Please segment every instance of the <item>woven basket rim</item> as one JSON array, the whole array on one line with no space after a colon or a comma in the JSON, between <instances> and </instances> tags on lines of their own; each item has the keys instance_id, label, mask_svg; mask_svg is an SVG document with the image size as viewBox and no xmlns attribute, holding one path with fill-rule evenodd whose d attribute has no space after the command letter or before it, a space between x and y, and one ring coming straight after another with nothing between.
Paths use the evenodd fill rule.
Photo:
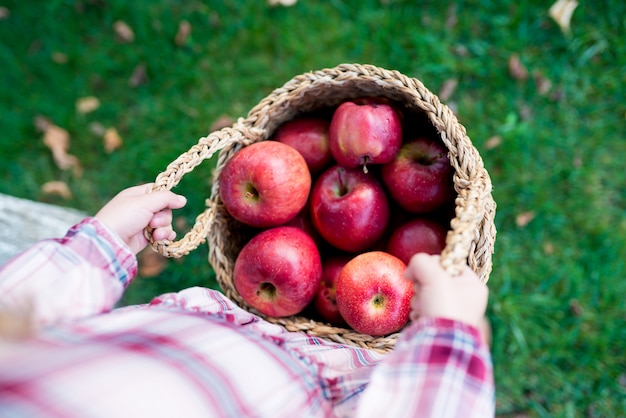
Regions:
<instances>
[{"instance_id":1,"label":"woven basket rim","mask_svg":"<svg viewBox=\"0 0 626 418\"><path fill-rule=\"evenodd\" d=\"M453 112L418 80L398 72L367 64L342 64L336 67L309 72L295 76L280 87L275 89L250 110L246 118L241 118L231 126L211 133L170 165L155 181L155 190L174 187L183 175L218 152L218 158L214 174L216 180L224 165L238 150L255 142L269 139L276 128L285 121L324 106L336 105L343 100L370 95L383 96L401 103L408 108L424 112L449 151L451 162L455 170L454 182L457 193L456 215L452 220L441 260L445 269L456 275L467 263L486 283L492 268L491 262L496 232L494 222L496 206L491 194L491 182L481 157ZM399 333L381 337L374 337L358 333L350 329L335 327L298 315L285 318L273 318L262 314L251 307L238 295L232 280L232 275L236 250L231 249L232 243L240 239L235 222L225 210L219 196L219 184L214 180L205 212L199 215L193 228L180 242L154 242L147 230L147 235L155 249L166 256L178 256L186 254L208 239L209 261L215 272L218 283L226 295L241 307L285 328L289 331L298 331L339 343L385 352L392 351Z\"/></svg>"}]
</instances>

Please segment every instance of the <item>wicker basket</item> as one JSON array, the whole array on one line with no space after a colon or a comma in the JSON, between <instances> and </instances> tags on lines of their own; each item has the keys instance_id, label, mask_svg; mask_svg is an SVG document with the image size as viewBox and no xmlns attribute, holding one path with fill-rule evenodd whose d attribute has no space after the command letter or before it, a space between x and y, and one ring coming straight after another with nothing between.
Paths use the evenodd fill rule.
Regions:
<instances>
[{"instance_id":1,"label":"wicker basket","mask_svg":"<svg viewBox=\"0 0 626 418\"><path fill-rule=\"evenodd\" d=\"M441 258L442 267L456 275L466 263L486 282L491 270L491 260L495 239L495 204L491 195L491 181L480 156L451 110L446 106L417 79L408 77L398 72L362 64L343 64L334 68L315 71L298 75L266 97L244 117L231 126L211 133L174 161L156 178L153 190L173 189L184 175L219 151L215 175L217 179L225 164L239 149L255 142L269 139L278 126L298 115L316 110L323 106L335 106L347 99L368 96L383 96L402 104L409 110L424 113L449 151L450 160L455 172L453 180L457 194L455 213ZM209 262L225 295L247 310L263 316L245 303L235 289L232 278L235 259L245 240L245 229L226 212L220 199L218 182L214 181L205 211L198 216L192 229L180 241L153 241L149 229L146 234L155 250L168 257L179 257L187 254L208 240ZM336 342L354 345L384 352L392 350L398 334L375 338L347 329L334 327L300 316L283 318L266 317L268 321L282 325L289 331L300 331Z\"/></svg>"}]
</instances>

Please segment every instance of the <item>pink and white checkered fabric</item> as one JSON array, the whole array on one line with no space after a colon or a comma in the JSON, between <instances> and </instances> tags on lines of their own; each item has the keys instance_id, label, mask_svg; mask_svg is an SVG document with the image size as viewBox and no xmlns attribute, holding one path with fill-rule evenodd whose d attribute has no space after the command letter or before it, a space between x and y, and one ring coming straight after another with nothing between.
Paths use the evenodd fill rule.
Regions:
<instances>
[{"instance_id":1,"label":"pink and white checkered fabric","mask_svg":"<svg viewBox=\"0 0 626 418\"><path fill-rule=\"evenodd\" d=\"M136 273L136 258L123 243L95 219L91 218L72 228L64 239L44 241L8 262L0 272L0 308L17 311L29 305L42 329L34 336L20 340L0 339L0 417L374 417L488 417L494 415L494 391L491 360L488 349L481 343L477 330L461 323L438 318L422 318L404 330L393 352L386 355L285 330L243 310L218 291L197 287L159 296L147 304L114 309L115 304Z\"/></svg>"}]
</instances>

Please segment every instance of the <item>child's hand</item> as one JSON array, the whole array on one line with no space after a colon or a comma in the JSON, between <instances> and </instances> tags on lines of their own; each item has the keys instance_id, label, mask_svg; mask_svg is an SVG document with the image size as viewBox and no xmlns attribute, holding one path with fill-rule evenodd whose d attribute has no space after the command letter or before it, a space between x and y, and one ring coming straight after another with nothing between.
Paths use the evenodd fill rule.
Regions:
<instances>
[{"instance_id":1,"label":"child's hand","mask_svg":"<svg viewBox=\"0 0 626 418\"><path fill-rule=\"evenodd\" d=\"M482 330L484 326L484 315L486 310L488 298L488 287L479 280L477 275L467 265L460 275L454 277L447 273L441 266L439 256L433 256L425 254L416 254L410 261L405 274L406 278L414 283L414 296L411 302L412 306L411 320L415 320L420 316L447 318L463 322Z\"/></svg>"},{"instance_id":2,"label":"child's hand","mask_svg":"<svg viewBox=\"0 0 626 418\"><path fill-rule=\"evenodd\" d=\"M122 191L106 204L95 216L120 236L120 237L131 249L136 254L142 250L148 243L143 232L146 226L154 227L153 236L155 240L165 239L172 240L176 237L172 227L172 209L179 209L187 203L185 198L170 191L159 191L147 193L151 184L146 184L139 186L131 187Z\"/></svg>"}]
</instances>

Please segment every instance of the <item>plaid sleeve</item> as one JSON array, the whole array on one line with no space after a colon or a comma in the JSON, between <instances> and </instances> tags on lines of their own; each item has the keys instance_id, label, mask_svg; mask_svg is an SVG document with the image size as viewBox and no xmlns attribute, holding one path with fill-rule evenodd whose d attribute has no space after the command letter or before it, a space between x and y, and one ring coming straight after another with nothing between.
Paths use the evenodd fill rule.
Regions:
<instances>
[{"instance_id":1,"label":"plaid sleeve","mask_svg":"<svg viewBox=\"0 0 626 418\"><path fill-rule=\"evenodd\" d=\"M80 223L72 227L63 238L44 240L9 260L0 271L0 309L29 314L36 324L45 325L68 319L82 317L110 310L119 299L137 271L137 263L135 255L118 237L95 218L87 218Z\"/></svg>"},{"instance_id":2,"label":"plaid sleeve","mask_svg":"<svg viewBox=\"0 0 626 418\"><path fill-rule=\"evenodd\" d=\"M482 343L478 331L471 326L455 321L439 318L421 318L404 331L395 348L376 368L372 374L370 384L363 394L360 403L357 416L430 417L445 418L449 417L478 418L493 417L495 413L495 400L492 363L488 348Z\"/></svg>"}]
</instances>

